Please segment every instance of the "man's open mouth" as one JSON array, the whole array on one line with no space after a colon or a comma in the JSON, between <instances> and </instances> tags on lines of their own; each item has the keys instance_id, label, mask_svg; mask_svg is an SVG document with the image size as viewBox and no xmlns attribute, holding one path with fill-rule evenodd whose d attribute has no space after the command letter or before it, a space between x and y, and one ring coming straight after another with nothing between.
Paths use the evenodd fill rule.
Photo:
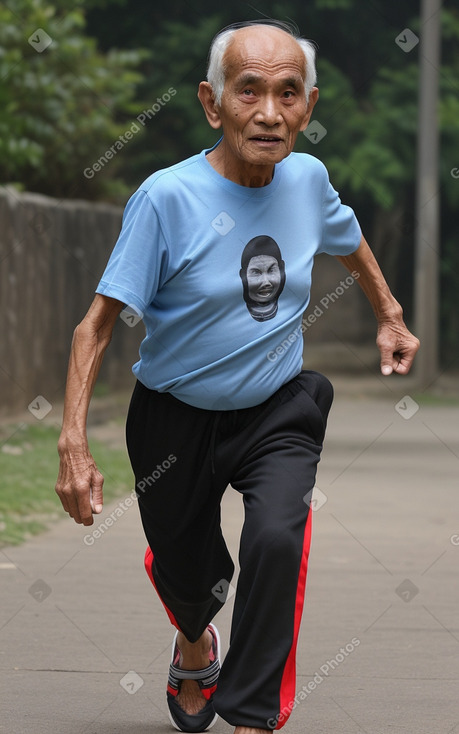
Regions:
<instances>
[{"instance_id":1,"label":"man's open mouth","mask_svg":"<svg viewBox=\"0 0 459 734\"><path fill-rule=\"evenodd\" d=\"M261 135L257 136L253 136L249 139L263 142L274 143L279 142L282 140L279 136L269 135Z\"/></svg>"}]
</instances>

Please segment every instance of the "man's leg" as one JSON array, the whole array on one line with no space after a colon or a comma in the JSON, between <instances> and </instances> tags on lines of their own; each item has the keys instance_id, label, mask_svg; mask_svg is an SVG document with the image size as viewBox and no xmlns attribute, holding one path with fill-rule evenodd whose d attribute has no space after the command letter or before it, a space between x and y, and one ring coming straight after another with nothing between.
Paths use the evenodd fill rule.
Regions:
<instances>
[{"instance_id":1,"label":"man's leg","mask_svg":"<svg viewBox=\"0 0 459 734\"><path fill-rule=\"evenodd\" d=\"M239 467L230 482L244 496L245 518L240 547L240 573L235 600L230 648L223 664L218 687L214 700L215 710L230 724L265 730L279 728L287 721L295 695L295 653L304 597L311 529L310 494L315 482L316 469L320 456L327 415L332 399L332 386L322 375L306 372L280 390L274 397L268 410L231 440L220 446L218 451L241 457Z\"/></svg>"},{"instance_id":2,"label":"man's leg","mask_svg":"<svg viewBox=\"0 0 459 734\"><path fill-rule=\"evenodd\" d=\"M241 545L241 576L237 597L230 652L236 663L232 674L230 653L224 664L227 674L219 684L216 696L220 702L218 712L228 721L237 725L236 734L254 734L258 728L262 731L284 723L280 718L272 723L294 682L294 653L299 617L291 614L283 628L288 641L277 654L280 662L272 675L263 674L262 651L272 632L265 624L270 604L256 571L257 561L255 547L263 552L258 567L269 579L271 571L265 557L278 556L271 547L277 538L269 538L269 532L261 532L261 544L257 528L270 528L269 521L277 512L276 500L287 476L302 474L301 464L307 471L300 483L304 527L307 519L307 507L302 498L314 484L315 467L319 458L326 417L331 400L331 387L325 378L307 373L289 383L264 404L253 409L215 413L190 409L169 396L149 398L147 389L138 386L133 397L128 423L128 446L135 473L145 531L156 555L147 552L147 569L171 618L178 628L186 628L186 641L181 640L192 669L192 656L206 656L205 627L220 606L210 590L222 579L230 580L233 569L219 526L219 502L232 471L234 485L245 495L246 519ZM289 546L288 556L298 564L298 576L293 575L293 593L298 602L298 582L307 552L303 537L299 554L292 553L287 538L291 533L287 526L283 551ZM252 595L269 604L262 615L256 612L254 623L250 605L245 603L243 590L255 578L257 582ZM171 451L166 482L154 468ZM237 668L243 671L247 663L251 672L250 681L243 677L237 682ZM263 628L260 648L253 637L258 625ZM267 511L266 501L272 497L271 512L252 513L259 506ZM298 499L298 488L289 492L283 498ZM284 468L280 473L276 468L279 462L269 460L271 452ZM203 644L203 649L192 648L186 643ZM216 417L223 418L217 432ZM180 473L175 465L180 459L182 463ZM301 602L295 606L301 617ZM258 542L251 544L252 531ZM297 527L293 531L298 546ZM236 665L239 656L243 665Z\"/></svg>"},{"instance_id":3,"label":"man's leg","mask_svg":"<svg viewBox=\"0 0 459 734\"><path fill-rule=\"evenodd\" d=\"M146 570L164 605L171 621L179 631L177 646L181 654L180 668L190 670L208 667L211 638L207 625L223 604L211 591L221 578L231 578L234 567L221 532L220 521L220 501L229 480L216 477L212 470L212 450L218 414L193 408L168 396L151 391L138 383L133 394L127 422L127 444L135 476L142 522L149 545L145 557ZM176 700L186 713L196 714L207 702L195 681L185 680L181 684Z\"/></svg>"}]
</instances>

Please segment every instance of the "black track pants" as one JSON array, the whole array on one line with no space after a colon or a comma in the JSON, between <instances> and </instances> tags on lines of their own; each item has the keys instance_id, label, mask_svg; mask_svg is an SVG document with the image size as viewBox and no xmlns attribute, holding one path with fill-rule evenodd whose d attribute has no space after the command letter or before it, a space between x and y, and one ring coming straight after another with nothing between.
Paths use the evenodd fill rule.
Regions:
<instances>
[{"instance_id":1,"label":"black track pants","mask_svg":"<svg viewBox=\"0 0 459 734\"><path fill-rule=\"evenodd\" d=\"M229 650L224 661L214 699L216 712L230 724L272 729L284 725L295 693L295 654L304 598L311 529L310 494L313 487L333 391L328 379L316 372L303 371L263 403L249 409L221 411L202 410L185 404L169 394L152 391L137 382L132 398L127 421L127 445L135 476L142 522L149 546L145 558L146 569L172 621L191 641L196 641L224 602L234 567L220 528L220 502L228 483L243 495L245 517L240 543L240 573L236 592Z\"/></svg>"}]
</instances>

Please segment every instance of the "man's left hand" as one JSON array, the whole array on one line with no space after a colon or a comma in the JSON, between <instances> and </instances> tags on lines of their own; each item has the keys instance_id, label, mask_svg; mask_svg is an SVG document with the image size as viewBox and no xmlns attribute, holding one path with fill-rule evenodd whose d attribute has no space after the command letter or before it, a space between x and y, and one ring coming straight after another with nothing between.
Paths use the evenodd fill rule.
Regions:
<instances>
[{"instance_id":1,"label":"man's left hand","mask_svg":"<svg viewBox=\"0 0 459 734\"><path fill-rule=\"evenodd\" d=\"M376 342L381 355L381 373L386 376L394 372L405 376L409 371L420 345L419 341L407 328L402 319L396 319L392 320L384 320L379 323Z\"/></svg>"}]
</instances>

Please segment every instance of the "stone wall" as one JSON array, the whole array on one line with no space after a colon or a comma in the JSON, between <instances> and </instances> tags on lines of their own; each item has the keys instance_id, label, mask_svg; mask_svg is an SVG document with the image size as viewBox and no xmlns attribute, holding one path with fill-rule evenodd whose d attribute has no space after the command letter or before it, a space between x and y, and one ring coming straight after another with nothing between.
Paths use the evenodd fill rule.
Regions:
<instances>
[{"instance_id":1,"label":"stone wall","mask_svg":"<svg viewBox=\"0 0 459 734\"><path fill-rule=\"evenodd\" d=\"M9 190L0 192L0 297L2 325L0 343L0 379L1 409L3 413L23 410L38 396L43 396L50 404L62 400L69 352L73 331L89 307L105 264L120 229L122 210L110 205L67 200L61 201L31 193L19 194ZM131 329L120 319L99 379L114 389L132 384L130 366L135 359L143 330L142 323Z\"/></svg>"}]
</instances>

